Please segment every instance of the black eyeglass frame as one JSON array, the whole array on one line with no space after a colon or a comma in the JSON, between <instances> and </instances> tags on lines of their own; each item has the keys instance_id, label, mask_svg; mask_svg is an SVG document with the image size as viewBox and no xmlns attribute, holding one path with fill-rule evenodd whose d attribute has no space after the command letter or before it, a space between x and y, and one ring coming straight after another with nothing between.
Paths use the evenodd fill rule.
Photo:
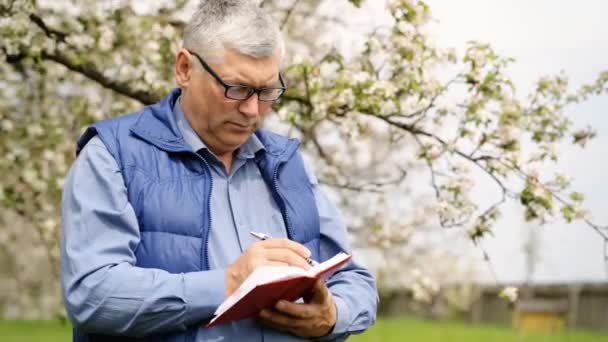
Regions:
<instances>
[{"instance_id":1,"label":"black eyeglass frame","mask_svg":"<svg viewBox=\"0 0 608 342\"><path fill-rule=\"evenodd\" d=\"M224 82L221 78L198 54L192 51L186 50L191 54L195 56L199 61L205 70L211 75L223 86L225 90L224 95L225 97L233 100L244 101L248 100L254 93L258 95L258 101L265 102L273 102L278 100L285 92L287 88L280 72L278 74L281 87L262 87L258 88L245 85L232 84ZM243 98L235 98L228 95L229 90L234 88L247 88L248 92L247 96ZM263 99L260 97L260 93L265 90L280 90L280 92L276 98L272 99Z\"/></svg>"}]
</instances>

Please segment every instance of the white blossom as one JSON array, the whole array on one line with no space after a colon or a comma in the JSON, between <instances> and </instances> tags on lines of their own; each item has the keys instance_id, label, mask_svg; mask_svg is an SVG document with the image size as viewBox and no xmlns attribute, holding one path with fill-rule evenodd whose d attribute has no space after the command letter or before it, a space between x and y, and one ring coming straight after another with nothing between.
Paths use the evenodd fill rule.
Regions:
<instances>
[{"instance_id":1,"label":"white blossom","mask_svg":"<svg viewBox=\"0 0 608 342\"><path fill-rule=\"evenodd\" d=\"M69 44L73 46L77 49L80 50L84 50L92 47L95 43L94 39L90 36L86 34L72 34L67 37L66 40Z\"/></svg>"},{"instance_id":2,"label":"white blossom","mask_svg":"<svg viewBox=\"0 0 608 342\"><path fill-rule=\"evenodd\" d=\"M32 184L33 183L37 181L38 177L37 171L31 168L28 168L23 171L22 176L25 182Z\"/></svg>"},{"instance_id":3,"label":"white blossom","mask_svg":"<svg viewBox=\"0 0 608 342\"><path fill-rule=\"evenodd\" d=\"M45 149L42 154L42 158L45 160L50 161L54 159L54 152L48 149Z\"/></svg>"},{"instance_id":4,"label":"white blossom","mask_svg":"<svg viewBox=\"0 0 608 342\"><path fill-rule=\"evenodd\" d=\"M544 145L544 148L548 155L552 158L557 158L559 153L559 144L557 143L552 143Z\"/></svg>"},{"instance_id":5,"label":"white blossom","mask_svg":"<svg viewBox=\"0 0 608 342\"><path fill-rule=\"evenodd\" d=\"M44 129L38 124L33 124L27 127L27 131L28 135L33 136L31 137L36 137L40 136L44 134Z\"/></svg>"},{"instance_id":6,"label":"white blossom","mask_svg":"<svg viewBox=\"0 0 608 342\"><path fill-rule=\"evenodd\" d=\"M393 82L388 81L384 80L382 80L375 82L369 89L370 93L373 93L380 92L380 94L387 98L393 97L397 93L398 89Z\"/></svg>"},{"instance_id":7,"label":"white blossom","mask_svg":"<svg viewBox=\"0 0 608 342\"><path fill-rule=\"evenodd\" d=\"M518 299L518 288L516 287L510 286L502 289L499 295L500 298L504 298L513 303L514 302Z\"/></svg>"},{"instance_id":8,"label":"white blossom","mask_svg":"<svg viewBox=\"0 0 608 342\"><path fill-rule=\"evenodd\" d=\"M585 220L590 220L592 219L592 215L590 211L581 207L577 206L576 208L575 206L575 213L574 215L576 219Z\"/></svg>"},{"instance_id":9,"label":"white blossom","mask_svg":"<svg viewBox=\"0 0 608 342\"><path fill-rule=\"evenodd\" d=\"M63 189L65 182L65 177L58 177L57 179L56 177L56 182L58 187L61 189Z\"/></svg>"},{"instance_id":10,"label":"white blossom","mask_svg":"<svg viewBox=\"0 0 608 342\"><path fill-rule=\"evenodd\" d=\"M0 127L5 131L12 131L14 127L13 123L9 120L7 119L3 119L0 124Z\"/></svg>"},{"instance_id":11,"label":"white blossom","mask_svg":"<svg viewBox=\"0 0 608 342\"><path fill-rule=\"evenodd\" d=\"M292 58L292 63L295 64L302 64L304 62L305 58L303 55L299 54L294 54Z\"/></svg>"},{"instance_id":12,"label":"white blossom","mask_svg":"<svg viewBox=\"0 0 608 342\"><path fill-rule=\"evenodd\" d=\"M352 107L354 104L356 99L354 94L351 88L347 88L340 92L337 98L336 97L336 102L339 104L349 106L347 107Z\"/></svg>"},{"instance_id":13,"label":"white blossom","mask_svg":"<svg viewBox=\"0 0 608 342\"><path fill-rule=\"evenodd\" d=\"M397 25L397 29L402 33L409 33L414 31L414 27L412 27L412 25L404 21L400 21Z\"/></svg>"},{"instance_id":14,"label":"white blossom","mask_svg":"<svg viewBox=\"0 0 608 342\"><path fill-rule=\"evenodd\" d=\"M41 227L48 233L52 233L54 230L57 224L57 222L52 218L47 218L42 222Z\"/></svg>"},{"instance_id":15,"label":"white blossom","mask_svg":"<svg viewBox=\"0 0 608 342\"><path fill-rule=\"evenodd\" d=\"M359 72L351 73L350 76L352 78L350 78L353 83L362 83L370 80L370 74L366 72L362 71L357 71Z\"/></svg>"},{"instance_id":16,"label":"white blossom","mask_svg":"<svg viewBox=\"0 0 608 342\"><path fill-rule=\"evenodd\" d=\"M170 25L164 25L162 29L161 34L164 38L169 39L173 39L176 34L175 29Z\"/></svg>"},{"instance_id":17,"label":"white blossom","mask_svg":"<svg viewBox=\"0 0 608 342\"><path fill-rule=\"evenodd\" d=\"M448 187L452 189L458 189L459 192L465 193L472 189L474 185L474 182L469 178L461 177L457 177L455 178L451 178L448 183Z\"/></svg>"},{"instance_id":18,"label":"white blossom","mask_svg":"<svg viewBox=\"0 0 608 342\"><path fill-rule=\"evenodd\" d=\"M566 187L569 186L572 181L572 177L564 173L559 173L555 175L555 180L558 186L562 187Z\"/></svg>"},{"instance_id":19,"label":"white blossom","mask_svg":"<svg viewBox=\"0 0 608 342\"><path fill-rule=\"evenodd\" d=\"M543 187L538 185L534 185L533 187L532 194L536 197L543 198L547 196L548 194L548 190L547 190Z\"/></svg>"},{"instance_id":20,"label":"white blossom","mask_svg":"<svg viewBox=\"0 0 608 342\"><path fill-rule=\"evenodd\" d=\"M480 68L486 65L487 61L487 56L486 51L479 48L472 48L468 51L467 55L471 61L475 64L476 68Z\"/></svg>"},{"instance_id":21,"label":"white blossom","mask_svg":"<svg viewBox=\"0 0 608 342\"><path fill-rule=\"evenodd\" d=\"M500 126L497 132L499 139L504 143L510 142L511 141L515 141L519 140L522 134L522 130L518 127L511 125L503 125L501 126Z\"/></svg>"},{"instance_id":22,"label":"white blossom","mask_svg":"<svg viewBox=\"0 0 608 342\"><path fill-rule=\"evenodd\" d=\"M114 32L107 26L103 26L100 30L100 35L98 43L98 47L101 51L106 52L113 48L112 47L114 42L115 36Z\"/></svg>"},{"instance_id":23,"label":"white blossom","mask_svg":"<svg viewBox=\"0 0 608 342\"><path fill-rule=\"evenodd\" d=\"M330 80L330 81L336 79L337 75L337 71L339 67L338 63L333 62L331 63L322 63L319 68L320 76L321 79Z\"/></svg>"},{"instance_id":24,"label":"white blossom","mask_svg":"<svg viewBox=\"0 0 608 342\"><path fill-rule=\"evenodd\" d=\"M430 145L428 149L427 150L427 156L432 160L439 158L440 154L441 156L442 151L440 147L436 145Z\"/></svg>"},{"instance_id":25,"label":"white blossom","mask_svg":"<svg viewBox=\"0 0 608 342\"><path fill-rule=\"evenodd\" d=\"M388 101L383 101L380 110L380 114L383 115L396 114L397 110L397 106L395 105L394 101L390 100L386 100Z\"/></svg>"}]
</instances>

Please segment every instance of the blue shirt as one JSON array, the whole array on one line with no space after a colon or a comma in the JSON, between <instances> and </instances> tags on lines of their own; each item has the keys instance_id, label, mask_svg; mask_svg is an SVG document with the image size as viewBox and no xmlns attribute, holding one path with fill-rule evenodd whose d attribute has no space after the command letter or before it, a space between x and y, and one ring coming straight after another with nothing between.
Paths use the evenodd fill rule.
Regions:
<instances>
[{"instance_id":1,"label":"blue shirt","mask_svg":"<svg viewBox=\"0 0 608 342\"><path fill-rule=\"evenodd\" d=\"M137 217L128 201L123 178L116 162L99 138L95 137L89 141L72 166L66 180L63 197L63 236L61 264L61 275L66 305L70 318L86 330L87 325L94 326L94 330L140 335L153 331L171 330L177 324L191 324L210 317L225 297L225 270L254 240L249 231L263 232L275 237L287 237L282 216L253 159L255 153L264 147L254 134L237 150L230 173L194 132L187 120L178 101L174 107L177 124L184 138L193 150L204 156L211 168L213 180L211 203L212 224L209 239L209 271L173 274L160 270L135 267L134 251L140 238ZM356 266L335 283L327 282L337 307L337 321L333 331L326 339L337 338L365 329L375 321L376 307L366 307L360 303L377 303L377 292L373 278L365 268ZM309 172L320 217L320 260L331 258L337 248L350 252L345 226L338 211L318 185L314 176ZM250 341L298 341L297 337L262 326L250 319L198 330L197 341L237 341L246 335ZM121 317L120 313L129 305L137 305L139 314L129 320L112 321L111 317ZM146 298L144 306L141 302L141 298Z\"/></svg>"}]
</instances>

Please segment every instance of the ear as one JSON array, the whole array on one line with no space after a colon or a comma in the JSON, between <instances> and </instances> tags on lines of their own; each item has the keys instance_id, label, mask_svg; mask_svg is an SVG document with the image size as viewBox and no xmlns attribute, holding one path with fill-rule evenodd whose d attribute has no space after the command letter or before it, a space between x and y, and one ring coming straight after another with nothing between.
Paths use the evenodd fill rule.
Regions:
<instances>
[{"instance_id":1,"label":"ear","mask_svg":"<svg viewBox=\"0 0 608 342\"><path fill-rule=\"evenodd\" d=\"M181 87L182 89L187 88L191 81L193 65L192 60L193 60L191 55L186 49L182 48L178 52L176 57L175 68L175 77L177 85Z\"/></svg>"}]
</instances>

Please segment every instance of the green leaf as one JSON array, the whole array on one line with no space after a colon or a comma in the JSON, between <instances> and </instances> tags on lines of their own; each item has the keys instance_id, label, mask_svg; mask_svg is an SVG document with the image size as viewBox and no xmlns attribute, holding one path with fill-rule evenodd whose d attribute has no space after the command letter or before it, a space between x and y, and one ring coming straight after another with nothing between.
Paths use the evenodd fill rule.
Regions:
<instances>
[{"instance_id":1,"label":"green leaf","mask_svg":"<svg viewBox=\"0 0 608 342\"><path fill-rule=\"evenodd\" d=\"M575 216L575 212L574 208L570 205L564 205L561 209L562 214L567 223L571 223L573 220Z\"/></svg>"},{"instance_id":2,"label":"green leaf","mask_svg":"<svg viewBox=\"0 0 608 342\"><path fill-rule=\"evenodd\" d=\"M574 201L577 202L582 202L584 199L584 195L582 193L576 192L572 192L569 197Z\"/></svg>"},{"instance_id":3,"label":"green leaf","mask_svg":"<svg viewBox=\"0 0 608 342\"><path fill-rule=\"evenodd\" d=\"M353 4L355 6L359 8L361 7L363 0L349 0L349 2Z\"/></svg>"}]
</instances>

